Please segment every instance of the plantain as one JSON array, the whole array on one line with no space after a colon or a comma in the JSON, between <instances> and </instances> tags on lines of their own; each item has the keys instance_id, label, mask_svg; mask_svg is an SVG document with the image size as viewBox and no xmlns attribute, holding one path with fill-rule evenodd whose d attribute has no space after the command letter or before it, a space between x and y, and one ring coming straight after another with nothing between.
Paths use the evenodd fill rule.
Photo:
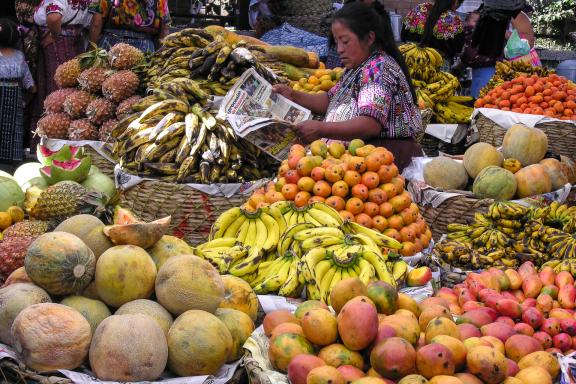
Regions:
<instances>
[{"instance_id":1,"label":"plantain","mask_svg":"<svg viewBox=\"0 0 576 384\"><path fill-rule=\"evenodd\" d=\"M179 164L173 163L166 163L161 162L157 163L143 163L144 167L150 170L161 174L168 175L177 175L179 171L180 167Z\"/></svg>"}]
</instances>

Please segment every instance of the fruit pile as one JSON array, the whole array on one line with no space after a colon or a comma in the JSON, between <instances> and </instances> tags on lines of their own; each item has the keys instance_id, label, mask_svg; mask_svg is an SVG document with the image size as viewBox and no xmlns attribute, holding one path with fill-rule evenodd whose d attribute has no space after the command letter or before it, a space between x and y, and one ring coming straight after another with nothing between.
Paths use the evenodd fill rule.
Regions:
<instances>
[{"instance_id":1,"label":"fruit pile","mask_svg":"<svg viewBox=\"0 0 576 384\"><path fill-rule=\"evenodd\" d=\"M494 75L485 87L480 90L479 96L483 97L490 91L496 87L501 85L507 81L510 81L517 77L522 76L529 77L533 75L536 75L540 77L546 77L555 73L555 71L546 67L535 67L528 63L521 61L516 61L512 62L506 61L501 62L497 62L495 66L496 70Z\"/></svg>"},{"instance_id":2,"label":"fruit pile","mask_svg":"<svg viewBox=\"0 0 576 384\"><path fill-rule=\"evenodd\" d=\"M374 282L365 287L358 279L348 279L338 283L333 292L334 314L320 302L308 301L299 305L293 314L287 311L270 312L264 319L264 331L270 339L268 354L271 363L279 372L286 372L291 383L296 384L349 383L368 384L400 383L448 383L452 384L479 383L495 384L500 383L551 384L560 373L560 365L551 353L543 350L553 343L549 333L537 332L543 336L527 336L532 326L527 323L514 327L511 316L518 320L524 316L528 320L542 320L536 307L524 307L512 299L492 300L500 294L495 290L483 289L492 292L486 305L475 301L465 305L472 310L460 315L458 323L453 320L450 308L460 308L457 301L463 296L458 296L450 289L442 288L437 297L428 298L418 304L409 296L388 290L385 283ZM560 331L560 320L550 318L543 327ZM562 347L571 338L566 333L554 336ZM575 320L571 318L563 323L573 333ZM496 275L488 274L497 283ZM462 286L461 291L470 291Z\"/></svg>"},{"instance_id":3,"label":"fruit pile","mask_svg":"<svg viewBox=\"0 0 576 384\"><path fill-rule=\"evenodd\" d=\"M167 368L174 374L180 376L213 375L226 363L238 360L243 354L242 345L254 330L258 306L256 295L247 283L233 276L222 276L206 260L194 255L194 249L180 239L165 235L170 217L147 224L138 220L128 211L118 208L115 213L115 224L106 226L94 216L78 215L61 222L55 230L38 236L24 248L23 266L13 271L0 291L0 342L13 346L18 358L27 368L41 373L61 369L76 369L86 362L99 380L127 382L156 380Z\"/></svg>"},{"instance_id":4,"label":"fruit pile","mask_svg":"<svg viewBox=\"0 0 576 384\"><path fill-rule=\"evenodd\" d=\"M521 261L530 261L539 266L543 265L554 267L555 271L571 271L576 277L576 240L572 237L576 230L576 207L569 207L554 201L548 206L537 208L528 208L514 202L494 202L485 214L476 212L473 223L468 225L460 224L449 224L447 239L436 244L433 252L447 264L471 270L493 267L506 269L517 267Z\"/></svg>"},{"instance_id":5,"label":"fruit pile","mask_svg":"<svg viewBox=\"0 0 576 384\"><path fill-rule=\"evenodd\" d=\"M544 132L536 128L532 128L519 124L515 124L506 133L503 140L501 152L488 143L477 143L468 148L464 154L462 162L446 157L437 157L425 165L423 173L424 180L427 184L436 188L447 190L464 190L473 179L472 192L479 198L485 198L499 200L506 200L544 194L564 187L567 183L574 182L574 169L573 163L564 159L560 161L554 158L545 158L548 148L548 139Z\"/></svg>"},{"instance_id":6,"label":"fruit pile","mask_svg":"<svg viewBox=\"0 0 576 384\"><path fill-rule=\"evenodd\" d=\"M456 92L460 85L458 79L450 73L439 71L444 61L441 55L435 49L426 47L420 47L415 44L404 44L399 47L408 67L418 98L418 102L421 109L432 108L434 115L434 121L438 123L469 123L473 109L465 105L473 100L470 96L457 96Z\"/></svg>"},{"instance_id":7,"label":"fruit pile","mask_svg":"<svg viewBox=\"0 0 576 384\"><path fill-rule=\"evenodd\" d=\"M228 273L246 280L258 294L276 294L289 297L300 297L304 289L307 297L329 303L331 290L340 281L348 277L359 277L364 284L377 279L394 286L427 284L427 280L417 277L425 274L425 270L416 270L410 279L407 263L393 251L402 251L404 245L393 239L353 222L343 222L337 212L326 204L318 202L299 209L292 202L282 201L250 212L240 208L232 208L221 215L214 224L210 241L198 246L195 252L213 264L223 274Z\"/></svg>"},{"instance_id":8,"label":"fruit pile","mask_svg":"<svg viewBox=\"0 0 576 384\"><path fill-rule=\"evenodd\" d=\"M131 113L131 107L140 97L134 96L139 86L140 81L138 76L132 69L144 60L144 54L138 49L124 43L120 43L112 47L108 53L104 50L97 48L62 64L57 68L54 79L60 89L48 95L44 102L44 116L38 121L37 132L41 135L49 138L77 140L94 140L107 141L111 130L119 120Z\"/></svg>"},{"instance_id":9,"label":"fruit pile","mask_svg":"<svg viewBox=\"0 0 576 384\"><path fill-rule=\"evenodd\" d=\"M563 77L553 74L545 77L541 77L537 75L525 76L519 76L496 87L477 100L474 104L476 108L492 108L526 114L544 115L553 118L564 120L576 120L576 86Z\"/></svg>"},{"instance_id":10,"label":"fruit pile","mask_svg":"<svg viewBox=\"0 0 576 384\"><path fill-rule=\"evenodd\" d=\"M335 68L333 69L317 69L311 74L294 81L289 85L295 90L310 93L324 93L329 91L341 77L343 73L343 68Z\"/></svg>"},{"instance_id":11,"label":"fruit pile","mask_svg":"<svg viewBox=\"0 0 576 384\"><path fill-rule=\"evenodd\" d=\"M309 155L304 147L297 145L291 147L288 159L282 163L278 172L278 180L267 187L256 191L243 207L250 210L278 201L286 200L293 201L298 208L314 202L324 202L339 212L342 219L356 222L366 227L374 229L403 243L402 255L411 256L427 247L431 238L431 233L408 192L404 190L405 181L399 174L392 155L387 149L364 144L362 140L352 140L347 149L341 142L334 142L329 145L320 140L311 143Z\"/></svg>"}]
</instances>

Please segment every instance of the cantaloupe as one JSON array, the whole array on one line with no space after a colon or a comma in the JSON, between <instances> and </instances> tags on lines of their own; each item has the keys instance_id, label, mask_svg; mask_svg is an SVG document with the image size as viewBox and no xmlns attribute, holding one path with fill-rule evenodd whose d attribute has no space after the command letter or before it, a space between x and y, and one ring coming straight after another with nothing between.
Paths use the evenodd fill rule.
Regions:
<instances>
[{"instance_id":1,"label":"cantaloupe","mask_svg":"<svg viewBox=\"0 0 576 384\"><path fill-rule=\"evenodd\" d=\"M185 241L174 236L165 235L151 247L146 250L150 255L155 263L158 270L159 270L166 260L171 257L183 254L193 254L193 249Z\"/></svg>"},{"instance_id":2,"label":"cantaloupe","mask_svg":"<svg viewBox=\"0 0 576 384\"><path fill-rule=\"evenodd\" d=\"M166 336L173 322L172 315L163 307L155 301L144 299L140 299L131 301L121 306L115 313L115 315L134 314L143 314L149 316L157 322L162 329Z\"/></svg>"},{"instance_id":3,"label":"cantaloupe","mask_svg":"<svg viewBox=\"0 0 576 384\"><path fill-rule=\"evenodd\" d=\"M257 295L246 281L238 277L231 275L223 275L221 277L224 284L224 298L218 307L223 308L229 308L239 310L247 314L253 322L255 322L258 314L259 303Z\"/></svg>"},{"instance_id":4,"label":"cantaloupe","mask_svg":"<svg viewBox=\"0 0 576 384\"><path fill-rule=\"evenodd\" d=\"M483 169L476 178L473 185L473 193L478 197L483 199L486 198L498 200L509 200L513 198L516 192L517 186L517 182L513 173L503 168L495 166L490 166Z\"/></svg>"},{"instance_id":5,"label":"cantaloupe","mask_svg":"<svg viewBox=\"0 0 576 384\"><path fill-rule=\"evenodd\" d=\"M132 300L148 298L153 292L157 271L154 263L147 252L138 246L130 245L113 246L103 253L98 260L96 267L95 282L98 295L102 301L111 306L117 308Z\"/></svg>"},{"instance_id":6,"label":"cantaloupe","mask_svg":"<svg viewBox=\"0 0 576 384\"><path fill-rule=\"evenodd\" d=\"M480 142L473 145L467 149L464 155L463 160L464 165L470 177L474 178L485 168L491 165L501 167L504 159L501 153L497 151L495 147L487 143Z\"/></svg>"},{"instance_id":7,"label":"cantaloupe","mask_svg":"<svg viewBox=\"0 0 576 384\"><path fill-rule=\"evenodd\" d=\"M545 167L539 164L534 164L521 169L514 175L517 181L517 197L522 198L547 193L552 191L552 182Z\"/></svg>"},{"instance_id":8,"label":"cantaloupe","mask_svg":"<svg viewBox=\"0 0 576 384\"><path fill-rule=\"evenodd\" d=\"M233 341L232 336L224 323L213 314L200 310L190 310L185 312L176 319L168 334L168 345L169 351L168 366L172 371L181 376L214 375L228 359L232 351Z\"/></svg>"},{"instance_id":9,"label":"cantaloupe","mask_svg":"<svg viewBox=\"0 0 576 384\"><path fill-rule=\"evenodd\" d=\"M468 182L468 174L462 162L457 161L446 157L440 156L425 164L423 173L425 182L432 187L447 190L461 190L465 188Z\"/></svg>"},{"instance_id":10,"label":"cantaloupe","mask_svg":"<svg viewBox=\"0 0 576 384\"><path fill-rule=\"evenodd\" d=\"M253 332L255 327L253 322L248 315L243 312L234 309L226 308L218 308L215 313L215 314L226 326L230 332L233 342L232 351L227 361L230 362L240 359L244 354L243 345Z\"/></svg>"},{"instance_id":11,"label":"cantaloupe","mask_svg":"<svg viewBox=\"0 0 576 384\"><path fill-rule=\"evenodd\" d=\"M44 372L65 369L72 370L80 366L87 357L92 335L90 325L86 319L77 311L64 305L52 303L41 303L32 305L22 310L15 319L11 329L12 345L17 355L28 368L40 372Z\"/></svg>"},{"instance_id":12,"label":"cantaloupe","mask_svg":"<svg viewBox=\"0 0 576 384\"><path fill-rule=\"evenodd\" d=\"M224 294L224 284L218 272L209 262L194 255L180 255L169 258L160 269L155 284L157 300L160 304L174 315L178 315L192 309L198 309L213 313L223 300Z\"/></svg>"},{"instance_id":13,"label":"cantaloupe","mask_svg":"<svg viewBox=\"0 0 576 384\"><path fill-rule=\"evenodd\" d=\"M93 333L101 322L108 317L112 315L108 307L101 301L79 296L71 296L62 300L59 304L65 305L74 309L81 313L89 322Z\"/></svg>"},{"instance_id":14,"label":"cantaloupe","mask_svg":"<svg viewBox=\"0 0 576 384\"><path fill-rule=\"evenodd\" d=\"M502 143L502 150L505 158L516 158L525 167L529 165L537 163L544 158L545 154L548 149L548 140L546 134L540 129L528 127L522 124L515 124L507 130Z\"/></svg>"},{"instance_id":15,"label":"cantaloupe","mask_svg":"<svg viewBox=\"0 0 576 384\"><path fill-rule=\"evenodd\" d=\"M138 381L151 381L157 379L165 369L168 357L168 348L166 338L160 326L150 317L142 314L111 315L101 323L94 334L89 353L90 366L100 380L127 382Z\"/></svg>"},{"instance_id":16,"label":"cantaloupe","mask_svg":"<svg viewBox=\"0 0 576 384\"><path fill-rule=\"evenodd\" d=\"M35 285L30 283L15 283L0 289L0 342L10 345L11 341L10 331L13 321L22 310L34 304L45 303L51 302L51 299L47 292Z\"/></svg>"},{"instance_id":17,"label":"cantaloupe","mask_svg":"<svg viewBox=\"0 0 576 384\"><path fill-rule=\"evenodd\" d=\"M556 190L563 187L568 183L568 176L566 166L556 159L552 158L547 158L540 161L539 164L543 166L546 170L551 180L552 186L552 190Z\"/></svg>"},{"instance_id":18,"label":"cantaloupe","mask_svg":"<svg viewBox=\"0 0 576 384\"><path fill-rule=\"evenodd\" d=\"M83 241L94 253L96 260L105 251L113 246L113 245L109 238L103 234L104 223L95 216L84 214L73 216L60 223L53 231L57 231L66 232L75 235Z\"/></svg>"}]
</instances>

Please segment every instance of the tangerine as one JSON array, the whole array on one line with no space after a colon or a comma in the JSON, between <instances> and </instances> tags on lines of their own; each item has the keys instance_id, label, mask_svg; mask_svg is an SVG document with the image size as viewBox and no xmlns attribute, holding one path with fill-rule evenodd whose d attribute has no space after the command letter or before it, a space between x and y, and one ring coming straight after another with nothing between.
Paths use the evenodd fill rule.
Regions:
<instances>
[{"instance_id":1,"label":"tangerine","mask_svg":"<svg viewBox=\"0 0 576 384\"><path fill-rule=\"evenodd\" d=\"M350 212L345 210L342 210L338 212L343 221L353 221L355 220L355 216L351 213Z\"/></svg>"},{"instance_id":2,"label":"tangerine","mask_svg":"<svg viewBox=\"0 0 576 384\"><path fill-rule=\"evenodd\" d=\"M288 200L294 200L295 197L299 190L297 185L289 183L284 185L281 192L285 199Z\"/></svg>"},{"instance_id":3,"label":"tangerine","mask_svg":"<svg viewBox=\"0 0 576 384\"><path fill-rule=\"evenodd\" d=\"M339 211L343 210L345 208L346 202L342 197L338 196L329 196L325 201L326 204L329 205L336 210Z\"/></svg>"},{"instance_id":4,"label":"tangerine","mask_svg":"<svg viewBox=\"0 0 576 384\"><path fill-rule=\"evenodd\" d=\"M385 203L380 204L380 215L386 218L387 218L391 217L394 213L394 209L392 205L388 202L383 202Z\"/></svg>"},{"instance_id":5,"label":"tangerine","mask_svg":"<svg viewBox=\"0 0 576 384\"><path fill-rule=\"evenodd\" d=\"M326 168L326 171L324 177L328 182L334 183L338 181L342 180L343 176L344 176L344 172L343 168L339 165L337 163Z\"/></svg>"},{"instance_id":6,"label":"tangerine","mask_svg":"<svg viewBox=\"0 0 576 384\"><path fill-rule=\"evenodd\" d=\"M332 185L332 195L344 198L348 195L349 191L349 187L347 183L345 181L341 180L339 181L338 181Z\"/></svg>"},{"instance_id":7,"label":"tangerine","mask_svg":"<svg viewBox=\"0 0 576 384\"><path fill-rule=\"evenodd\" d=\"M373 217L379 214L380 208L381 207L377 204L372 202L365 202L364 205L364 213L370 216L371 217Z\"/></svg>"},{"instance_id":8,"label":"tangerine","mask_svg":"<svg viewBox=\"0 0 576 384\"><path fill-rule=\"evenodd\" d=\"M362 213L364 209L364 204L362 200L356 197L352 197L346 202L345 209L349 212L355 215Z\"/></svg>"},{"instance_id":9,"label":"tangerine","mask_svg":"<svg viewBox=\"0 0 576 384\"><path fill-rule=\"evenodd\" d=\"M299 190L308 192L312 192L315 184L315 180L310 177L306 176L301 178L300 178L297 183Z\"/></svg>"},{"instance_id":10,"label":"tangerine","mask_svg":"<svg viewBox=\"0 0 576 384\"><path fill-rule=\"evenodd\" d=\"M382 190L378 188L374 188L374 189L369 190L368 200L379 205L387 201L387 194Z\"/></svg>"},{"instance_id":11,"label":"tangerine","mask_svg":"<svg viewBox=\"0 0 576 384\"><path fill-rule=\"evenodd\" d=\"M310 197L311 199L311 195L309 192L305 191L300 191L295 195L294 200L294 204L298 207L303 207L308 204Z\"/></svg>"},{"instance_id":12,"label":"tangerine","mask_svg":"<svg viewBox=\"0 0 576 384\"><path fill-rule=\"evenodd\" d=\"M351 187L352 187L361 182L361 176L359 172L352 170L348 170L344 173L344 177L343 179L346 184Z\"/></svg>"},{"instance_id":13,"label":"tangerine","mask_svg":"<svg viewBox=\"0 0 576 384\"><path fill-rule=\"evenodd\" d=\"M388 223L386 218L382 216L378 215L372 218L373 224L373 228L377 229L378 231L382 232L388 227Z\"/></svg>"},{"instance_id":14,"label":"tangerine","mask_svg":"<svg viewBox=\"0 0 576 384\"><path fill-rule=\"evenodd\" d=\"M351 192L352 196L356 197L362 200L363 201L367 200L367 199L369 195L369 190L367 186L363 184L358 184L354 186L353 186L351 190Z\"/></svg>"},{"instance_id":15,"label":"tangerine","mask_svg":"<svg viewBox=\"0 0 576 384\"><path fill-rule=\"evenodd\" d=\"M367 171L362 175L361 182L370 189L371 189L375 188L379 186L380 181L379 177L377 173L372 171Z\"/></svg>"},{"instance_id":16,"label":"tangerine","mask_svg":"<svg viewBox=\"0 0 576 384\"><path fill-rule=\"evenodd\" d=\"M361 213L355 216L355 222L362 225L363 226L368 228L372 228L373 224L372 218L368 215L364 213Z\"/></svg>"}]
</instances>

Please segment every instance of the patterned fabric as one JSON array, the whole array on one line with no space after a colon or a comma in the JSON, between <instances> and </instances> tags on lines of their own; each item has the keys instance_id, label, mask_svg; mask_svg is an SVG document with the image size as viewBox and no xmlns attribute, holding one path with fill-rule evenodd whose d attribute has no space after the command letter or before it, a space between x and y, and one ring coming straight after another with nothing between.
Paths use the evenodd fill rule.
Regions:
<instances>
[{"instance_id":1,"label":"patterned fabric","mask_svg":"<svg viewBox=\"0 0 576 384\"><path fill-rule=\"evenodd\" d=\"M300 29L293 26L288 23L285 23L280 26L265 33L260 39L272 45L289 45L305 49L308 51L316 52L320 58L325 58L328 50L327 46L328 42L327 38Z\"/></svg>"},{"instance_id":2,"label":"patterned fabric","mask_svg":"<svg viewBox=\"0 0 576 384\"><path fill-rule=\"evenodd\" d=\"M110 28L119 27L119 29L129 29L151 33L158 33L162 25L169 25L171 20L168 5L168 0L94 0L90 8L90 12L102 14L105 21L105 25Z\"/></svg>"},{"instance_id":3,"label":"patterned fabric","mask_svg":"<svg viewBox=\"0 0 576 384\"><path fill-rule=\"evenodd\" d=\"M99 42L100 47L108 50L117 43L125 43L133 46L144 52L155 52L155 45L153 40L150 35L142 32L113 29L105 29Z\"/></svg>"},{"instance_id":4,"label":"patterned fabric","mask_svg":"<svg viewBox=\"0 0 576 384\"><path fill-rule=\"evenodd\" d=\"M23 158L23 113L22 92L20 84L20 79L0 79L0 116L3 116L0 120L0 161L21 161Z\"/></svg>"},{"instance_id":5,"label":"patterned fabric","mask_svg":"<svg viewBox=\"0 0 576 384\"><path fill-rule=\"evenodd\" d=\"M79 25L84 27L88 27L91 19L91 15L88 10L91 0L42 0L36 10L34 16L34 20L37 25L42 27L46 27L46 18L49 13L57 13L62 15L62 24L67 25Z\"/></svg>"},{"instance_id":6,"label":"patterned fabric","mask_svg":"<svg viewBox=\"0 0 576 384\"><path fill-rule=\"evenodd\" d=\"M19 79L22 87L26 89L31 89L35 84L28 66L25 61L24 54L20 51L16 51L13 55L6 56L0 55L0 78L5 79Z\"/></svg>"},{"instance_id":7,"label":"patterned fabric","mask_svg":"<svg viewBox=\"0 0 576 384\"><path fill-rule=\"evenodd\" d=\"M422 122L420 113L412 97L409 85L399 66L394 59L385 53L376 52L356 69L346 71L339 82L328 93L330 101L326 116L326 122L344 121L361 116L369 116L379 122L382 128L380 138L402 138L413 137L422 130Z\"/></svg>"},{"instance_id":8,"label":"patterned fabric","mask_svg":"<svg viewBox=\"0 0 576 384\"><path fill-rule=\"evenodd\" d=\"M36 8L40 2L40 0L16 0L15 3L16 15L19 22L24 25L30 26L34 24L34 14Z\"/></svg>"},{"instance_id":9,"label":"patterned fabric","mask_svg":"<svg viewBox=\"0 0 576 384\"><path fill-rule=\"evenodd\" d=\"M433 34L435 38L442 40L447 40L452 39L463 32L463 23L461 18L455 13L451 11L447 11L442 14L433 29ZM414 9L409 11L404 20L404 26L406 30L419 35L423 35L427 18L430 11L433 6L432 2L428 2L417 5Z\"/></svg>"}]
</instances>

